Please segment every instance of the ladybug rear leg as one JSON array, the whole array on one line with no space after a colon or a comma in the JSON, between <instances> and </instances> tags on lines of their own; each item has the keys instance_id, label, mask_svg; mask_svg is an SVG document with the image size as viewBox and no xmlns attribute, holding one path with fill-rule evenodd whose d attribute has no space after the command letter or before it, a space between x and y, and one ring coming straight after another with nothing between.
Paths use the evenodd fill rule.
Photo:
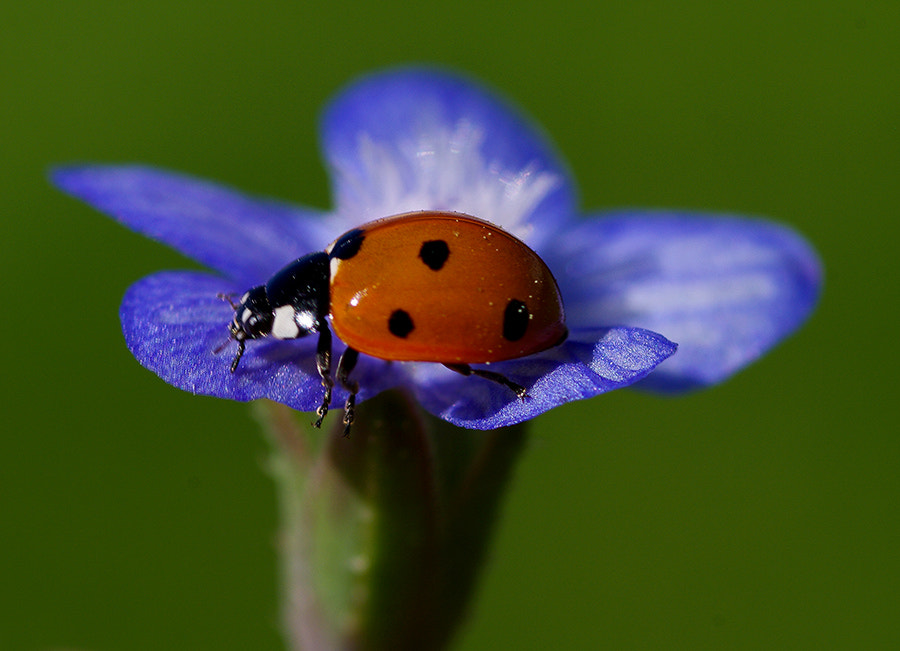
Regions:
<instances>
[{"instance_id":1,"label":"ladybug rear leg","mask_svg":"<svg viewBox=\"0 0 900 651\"><path fill-rule=\"evenodd\" d=\"M354 421L356 396L359 390L359 386L358 382L349 379L349 375L355 366L358 360L359 352L353 348L347 347L341 356L338 364L337 375L338 380L343 388L349 392L345 405L343 421L344 425L344 437L349 436L351 426Z\"/></svg>"},{"instance_id":2,"label":"ladybug rear leg","mask_svg":"<svg viewBox=\"0 0 900 651\"><path fill-rule=\"evenodd\" d=\"M465 376L469 376L474 375L494 382L506 387L515 393L518 398L523 399L527 396L527 391L525 387L513 382L504 376L495 372L479 369L473 369L467 364L443 364L447 368Z\"/></svg>"},{"instance_id":3,"label":"ladybug rear leg","mask_svg":"<svg viewBox=\"0 0 900 651\"><path fill-rule=\"evenodd\" d=\"M324 394L322 402L316 411L317 418L313 424L314 427L320 428L324 419L328 412L331 400L334 381L331 376L331 353L332 339L330 330L326 324L319 331L316 358L316 364L324 389Z\"/></svg>"}]
</instances>

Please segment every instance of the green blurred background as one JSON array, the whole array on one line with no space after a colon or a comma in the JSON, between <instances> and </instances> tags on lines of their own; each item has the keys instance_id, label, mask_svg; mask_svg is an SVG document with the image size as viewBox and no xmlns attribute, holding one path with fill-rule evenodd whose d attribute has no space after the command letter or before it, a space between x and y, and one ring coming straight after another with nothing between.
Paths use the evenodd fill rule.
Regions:
<instances>
[{"instance_id":1,"label":"green blurred background","mask_svg":"<svg viewBox=\"0 0 900 651\"><path fill-rule=\"evenodd\" d=\"M900 204L900 4L896 0L803 2L659 3L454 3L136 2L96 1L4 3L0 11L0 128L4 315L2 319L3 432L0 436L0 649L279 649L274 489L263 469L267 450L245 405L187 395L166 385L131 359L120 334L116 307L127 285L146 274L191 263L52 190L44 179L49 164L74 161L145 162L227 182L245 190L327 207L328 183L317 149L317 116L331 93L354 76L396 62L431 61L459 67L500 88L546 126L570 162L588 208L634 205L687 207L768 215L805 233L824 256L828 280L819 311L800 333L723 386L682 399L663 399L625 390L541 416L513 485L472 617L458 639L459 649L900 649L900 437L896 423L897 211Z\"/></svg>"}]
</instances>

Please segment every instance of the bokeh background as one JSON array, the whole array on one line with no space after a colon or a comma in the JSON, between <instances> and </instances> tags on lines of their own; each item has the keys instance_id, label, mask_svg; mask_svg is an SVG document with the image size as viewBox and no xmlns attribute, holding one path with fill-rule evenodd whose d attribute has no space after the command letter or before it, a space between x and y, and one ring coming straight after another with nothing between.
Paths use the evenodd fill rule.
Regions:
<instances>
[{"instance_id":1,"label":"bokeh background","mask_svg":"<svg viewBox=\"0 0 900 651\"><path fill-rule=\"evenodd\" d=\"M54 191L45 180L49 164L75 161L144 162L216 179L250 191L323 207L329 203L327 178L317 150L317 119L324 102L349 79L378 67L405 62L437 62L465 70L500 88L545 126L571 164L587 207L670 206L768 215L805 233L823 256L828 278L820 308L808 325L767 357L720 387L676 400L625 390L541 416L515 479L472 615L458 640L458 649L900 649L900 433L897 426L897 212L900 205L900 4L893 0L576 3L560 2L305 3L82 0L78 2L6 2L0 8L0 212L3 286L0 464L0 649L279 649L274 489L264 470L267 450L246 405L187 395L164 384L131 359L120 334L116 307L127 285L146 274L192 264Z\"/></svg>"}]
</instances>

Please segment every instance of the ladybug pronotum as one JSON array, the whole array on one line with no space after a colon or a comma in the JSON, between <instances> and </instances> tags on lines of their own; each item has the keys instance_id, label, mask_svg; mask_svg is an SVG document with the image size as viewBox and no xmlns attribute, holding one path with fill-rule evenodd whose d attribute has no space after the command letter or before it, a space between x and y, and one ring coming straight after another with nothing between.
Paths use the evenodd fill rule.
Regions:
<instances>
[{"instance_id":1,"label":"ladybug pronotum","mask_svg":"<svg viewBox=\"0 0 900 651\"><path fill-rule=\"evenodd\" d=\"M273 275L266 284L249 289L241 298L228 331L239 347L230 368L236 372L247 340L269 337L288 340L318 333L316 364L325 391L314 426L319 427L329 408L334 381L331 372L332 329L347 346L337 365L336 380L349 392L344 413L345 433L350 431L359 384L349 377L361 353L385 360L439 363L466 376L474 375L501 384L523 399L527 390L496 372L471 368L470 364L487 364L531 355L562 343L567 335L563 305L556 281L542 259L523 242L486 221L454 212L420 211L377 220L346 232L325 250L299 258Z\"/></svg>"}]
</instances>

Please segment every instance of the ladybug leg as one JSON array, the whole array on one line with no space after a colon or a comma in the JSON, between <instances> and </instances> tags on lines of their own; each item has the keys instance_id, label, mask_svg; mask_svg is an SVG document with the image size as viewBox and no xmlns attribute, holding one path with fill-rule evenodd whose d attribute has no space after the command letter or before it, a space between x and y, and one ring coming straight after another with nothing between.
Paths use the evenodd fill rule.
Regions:
<instances>
[{"instance_id":1,"label":"ladybug leg","mask_svg":"<svg viewBox=\"0 0 900 651\"><path fill-rule=\"evenodd\" d=\"M324 390L324 394L322 402L316 411L317 418L313 424L314 427L320 428L323 421L328 412L332 394L332 390L334 382L331 376L331 353L332 339L330 330L326 323L319 331L319 335L317 347L316 360L317 369L320 376Z\"/></svg>"},{"instance_id":2,"label":"ladybug leg","mask_svg":"<svg viewBox=\"0 0 900 651\"><path fill-rule=\"evenodd\" d=\"M241 359L245 351L245 342L242 340L237 340L238 348L235 356L230 366L230 372L235 373ZM224 348L224 344L216 349L215 353L219 352Z\"/></svg>"},{"instance_id":3,"label":"ladybug leg","mask_svg":"<svg viewBox=\"0 0 900 651\"><path fill-rule=\"evenodd\" d=\"M472 368L467 364L444 364L444 366L451 370L466 376L474 375L491 381L506 387L515 393L518 398L523 399L527 396L527 391L525 387L513 382L504 376L498 373L490 371Z\"/></svg>"},{"instance_id":4,"label":"ladybug leg","mask_svg":"<svg viewBox=\"0 0 900 651\"><path fill-rule=\"evenodd\" d=\"M352 348L348 347L341 356L338 364L337 375L338 380L343 388L349 392L345 405L343 422L344 424L344 437L349 436L351 426L354 420L356 396L359 390L359 386L358 382L349 379L349 375L355 366L358 360L359 352Z\"/></svg>"}]
</instances>

